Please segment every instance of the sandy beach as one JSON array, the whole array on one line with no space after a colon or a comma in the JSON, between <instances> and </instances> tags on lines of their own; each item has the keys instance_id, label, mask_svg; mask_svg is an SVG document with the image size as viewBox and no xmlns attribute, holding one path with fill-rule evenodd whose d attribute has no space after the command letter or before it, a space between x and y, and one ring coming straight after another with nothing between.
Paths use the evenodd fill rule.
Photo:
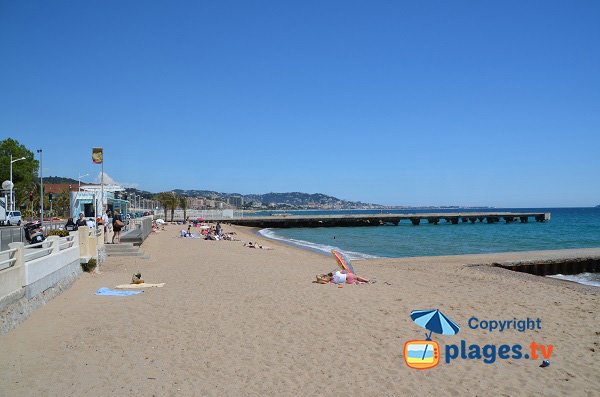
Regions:
<instances>
[{"instance_id":1,"label":"sandy beach","mask_svg":"<svg viewBox=\"0 0 600 397\"><path fill-rule=\"evenodd\" d=\"M179 226L167 226L167 230L150 236L141 247L151 258L111 257L103 264L100 274L83 274L70 289L33 313L24 323L0 338L0 396L108 396L117 395L164 396L310 396L314 395L353 396L457 395L480 396L600 396L600 289L486 266L480 264L553 254L548 252L368 260L353 263L357 273L371 279L376 283L339 287L312 283L316 275L336 268L334 258L276 243L255 235L252 229L225 226L225 231L235 231L240 241L209 241L177 238ZM432 335L441 346L441 362L437 367L421 371L409 368L404 362L403 349L405 341L424 338L425 331L410 319L411 310L437 308L461 326L458 335ZM531 342L553 346L550 367L540 368L541 360L499 359L489 365L481 359L455 359L446 364L444 346L448 344L460 345L462 339L469 345L521 345L526 353ZM127 283L138 270L148 283L166 283L163 288L150 288L140 295L128 297L95 296L96 289ZM541 319L541 329L523 331L470 329L467 322L474 316L481 320ZM246 241L257 241L273 250L251 249L243 246Z\"/></svg>"}]
</instances>

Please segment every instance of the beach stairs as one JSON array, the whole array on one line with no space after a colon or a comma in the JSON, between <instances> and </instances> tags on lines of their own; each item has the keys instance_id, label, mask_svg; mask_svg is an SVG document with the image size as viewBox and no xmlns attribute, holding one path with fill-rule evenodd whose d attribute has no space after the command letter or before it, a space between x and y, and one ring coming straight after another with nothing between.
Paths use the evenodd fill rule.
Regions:
<instances>
[{"instance_id":1,"label":"beach stairs","mask_svg":"<svg viewBox=\"0 0 600 397\"><path fill-rule=\"evenodd\" d=\"M150 257L144 253L140 248L132 243L123 242L119 244L108 244L104 245L107 256L118 256L139 257L142 259L147 259Z\"/></svg>"}]
</instances>

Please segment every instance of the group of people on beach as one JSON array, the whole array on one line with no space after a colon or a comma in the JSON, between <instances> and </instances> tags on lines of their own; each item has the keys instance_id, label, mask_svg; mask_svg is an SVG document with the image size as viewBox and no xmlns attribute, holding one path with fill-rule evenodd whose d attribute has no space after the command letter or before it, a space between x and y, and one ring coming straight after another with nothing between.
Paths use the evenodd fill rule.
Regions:
<instances>
[{"instance_id":1,"label":"group of people on beach","mask_svg":"<svg viewBox=\"0 0 600 397\"><path fill-rule=\"evenodd\" d=\"M154 233L158 233L161 231L165 231L164 223L160 223L160 226L159 223L155 220L153 220L152 223L152 232Z\"/></svg>"},{"instance_id":2,"label":"group of people on beach","mask_svg":"<svg viewBox=\"0 0 600 397\"><path fill-rule=\"evenodd\" d=\"M215 224L205 225L197 225L200 229L199 235L194 234L192 230L193 224L187 222L183 222L183 224L188 224L187 230L182 228L179 233L179 237L186 238L202 238L206 240L211 240L216 241L220 240L235 241L239 241L236 237L236 232L224 232L224 231L219 221Z\"/></svg>"}]
</instances>

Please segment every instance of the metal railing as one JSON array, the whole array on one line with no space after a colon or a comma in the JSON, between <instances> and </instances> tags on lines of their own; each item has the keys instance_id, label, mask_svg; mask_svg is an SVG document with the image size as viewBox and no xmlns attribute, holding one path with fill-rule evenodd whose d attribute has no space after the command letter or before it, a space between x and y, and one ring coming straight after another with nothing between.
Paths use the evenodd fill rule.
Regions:
<instances>
[{"instance_id":1,"label":"metal railing","mask_svg":"<svg viewBox=\"0 0 600 397\"><path fill-rule=\"evenodd\" d=\"M25 242L24 232L22 227L17 228L15 227L2 227L0 230L0 251L8 249L8 244L15 242Z\"/></svg>"},{"instance_id":2,"label":"metal railing","mask_svg":"<svg viewBox=\"0 0 600 397\"><path fill-rule=\"evenodd\" d=\"M44 226L44 235L48 235L48 232L51 230L64 230L64 223L57 223L59 222L51 223L50 225L49 221L45 221Z\"/></svg>"}]
</instances>

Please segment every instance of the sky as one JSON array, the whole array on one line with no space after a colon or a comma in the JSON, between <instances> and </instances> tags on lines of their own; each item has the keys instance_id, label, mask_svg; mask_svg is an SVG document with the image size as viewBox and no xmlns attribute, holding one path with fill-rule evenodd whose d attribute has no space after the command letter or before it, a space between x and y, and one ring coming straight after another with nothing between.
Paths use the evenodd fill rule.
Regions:
<instances>
[{"instance_id":1,"label":"sky","mask_svg":"<svg viewBox=\"0 0 600 397\"><path fill-rule=\"evenodd\" d=\"M176 189L202 189L241 194L296 191L329 194L343 199L391 205L447 205L516 207L591 206L600 204L600 2L596 1L146 1L44 1L0 1L0 139L14 138L31 150L43 149L43 174L94 180L101 167L91 163L91 148L104 147L104 171L117 182L155 192Z\"/></svg>"}]
</instances>

